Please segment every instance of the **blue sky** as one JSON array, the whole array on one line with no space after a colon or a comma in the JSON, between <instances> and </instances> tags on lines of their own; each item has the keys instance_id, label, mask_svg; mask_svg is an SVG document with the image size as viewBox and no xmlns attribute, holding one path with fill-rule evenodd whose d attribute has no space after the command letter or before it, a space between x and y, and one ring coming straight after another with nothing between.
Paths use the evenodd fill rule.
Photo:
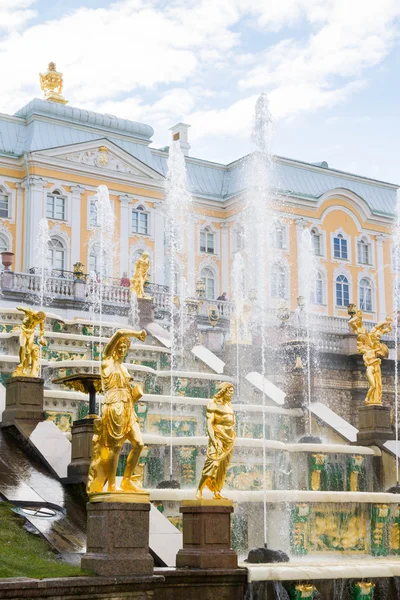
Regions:
<instances>
[{"instance_id":1,"label":"blue sky","mask_svg":"<svg viewBox=\"0 0 400 600\"><path fill-rule=\"evenodd\" d=\"M219 0L123 0L113 3L102 0L0 0L0 111L11 114L33 97L41 97L38 75L52 59L64 74L65 95L73 105L148 123L155 128L154 145L158 147L170 143L169 127L181 120L190 124L191 155L223 162L234 160L252 149L250 137L255 99L262 92L268 93L275 122L274 150L277 154L311 162L326 160L330 166L376 178L400 183L398 141L400 137L399 88L400 47L400 0Z\"/></svg>"}]
</instances>

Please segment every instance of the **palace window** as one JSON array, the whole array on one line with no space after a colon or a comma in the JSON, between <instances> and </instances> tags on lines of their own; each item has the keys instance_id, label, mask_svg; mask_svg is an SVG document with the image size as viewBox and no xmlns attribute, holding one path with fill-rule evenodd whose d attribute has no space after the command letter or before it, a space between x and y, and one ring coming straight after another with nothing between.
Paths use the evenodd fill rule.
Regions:
<instances>
[{"instance_id":1,"label":"palace window","mask_svg":"<svg viewBox=\"0 0 400 600\"><path fill-rule=\"evenodd\" d=\"M145 212L143 207L139 205L132 213L132 233L148 235L149 233L149 215Z\"/></svg>"},{"instance_id":2,"label":"palace window","mask_svg":"<svg viewBox=\"0 0 400 600\"><path fill-rule=\"evenodd\" d=\"M9 216L9 196L6 194L0 189L0 217L4 218L8 218Z\"/></svg>"},{"instance_id":3,"label":"palace window","mask_svg":"<svg viewBox=\"0 0 400 600\"><path fill-rule=\"evenodd\" d=\"M5 237L6 236L0 235L0 253L8 251L9 249L8 243Z\"/></svg>"},{"instance_id":4,"label":"palace window","mask_svg":"<svg viewBox=\"0 0 400 600\"><path fill-rule=\"evenodd\" d=\"M243 228L238 228L234 233L234 245L235 251L239 251L243 249L244 247L244 232Z\"/></svg>"},{"instance_id":5,"label":"palace window","mask_svg":"<svg viewBox=\"0 0 400 600\"><path fill-rule=\"evenodd\" d=\"M358 256L358 262L361 264L370 265L371 263L371 246L368 242L366 238L362 238L357 244Z\"/></svg>"},{"instance_id":6,"label":"palace window","mask_svg":"<svg viewBox=\"0 0 400 600\"><path fill-rule=\"evenodd\" d=\"M360 309L366 311L372 312L373 308L372 297L372 286L371 282L368 278L364 278L360 280L359 289L359 295Z\"/></svg>"},{"instance_id":7,"label":"palace window","mask_svg":"<svg viewBox=\"0 0 400 600\"><path fill-rule=\"evenodd\" d=\"M54 238L49 241L48 246L49 250L48 261L49 268L53 270L65 270L65 263L66 251L61 241L56 238Z\"/></svg>"},{"instance_id":8,"label":"palace window","mask_svg":"<svg viewBox=\"0 0 400 600\"><path fill-rule=\"evenodd\" d=\"M311 300L313 304L317 304L321 305L324 304L324 281L321 272L318 272L315 281L315 286L311 296Z\"/></svg>"},{"instance_id":9,"label":"palace window","mask_svg":"<svg viewBox=\"0 0 400 600\"><path fill-rule=\"evenodd\" d=\"M205 253L214 254L215 252L215 235L209 227L207 227L200 232L200 251Z\"/></svg>"},{"instance_id":10,"label":"palace window","mask_svg":"<svg viewBox=\"0 0 400 600\"><path fill-rule=\"evenodd\" d=\"M342 234L338 234L334 239L334 258L337 258L347 260L348 258L348 254L347 241L343 236Z\"/></svg>"},{"instance_id":11,"label":"palace window","mask_svg":"<svg viewBox=\"0 0 400 600\"><path fill-rule=\"evenodd\" d=\"M343 275L339 275L336 280L336 305L342 307L347 307L349 304L349 286L348 279Z\"/></svg>"},{"instance_id":12,"label":"palace window","mask_svg":"<svg viewBox=\"0 0 400 600\"><path fill-rule=\"evenodd\" d=\"M216 286L215 275L211 268L203 268L200 275L201 279L205 285L205 294L206 298L211 300L215 299L216 293Z\"/></svg>"},{"instance_id":13,"label":"palace window","mask_svg":"<svg viewBox=\"0 0 400 600\"><path fill-rule=\"evenodd\" d=\"M61 196L60 192L56 191L51 194L47 194L47 205L46 214L47 218L61 220L65 220L66 206L66 202L65 198Z\"/></svg>"},{"instance_id":14,"label":"palace window","mask_svg":"<svg viewBox=\"0 0 400 600\"><path fill-rule=\"evenodd\" d=\"M96 200L93 198L90 199L89 214L89 223L90 227L95 227L99 226L98 217L98 209Z\"/></svg>"},{"instance_id":15,"label":"palace window","mask_svg":"<svg viewBox=\"0 0 400 600\"><path fill-rule=\"evenodd\" d=\"M315 229L311 229L311 235L313 251L316 256L321 256L322 254L322 237L320 233Z\"/></svg>"},{"instance_id":16,"label":"palace window","mask_svg":"<svg viewBox=\"0 0 400 600\"><path fill-rule=\"evenodd\" d=\"M273 247L277 249L285 249L286 247L286 228L281 223L277 223L274 230L272 236Z\"/></svg>"},{"instance_id":17,"label":"palace window","mask_svg":"<svg viewBox=\"0 0 400 600\"><path fill-rule=\"evenodd\" d=\"M286 271L283 265L276 264L272 266L271 277L271 294L272 298L279 299L287 299L287 282Z\"/></svg>"}]
</instances>

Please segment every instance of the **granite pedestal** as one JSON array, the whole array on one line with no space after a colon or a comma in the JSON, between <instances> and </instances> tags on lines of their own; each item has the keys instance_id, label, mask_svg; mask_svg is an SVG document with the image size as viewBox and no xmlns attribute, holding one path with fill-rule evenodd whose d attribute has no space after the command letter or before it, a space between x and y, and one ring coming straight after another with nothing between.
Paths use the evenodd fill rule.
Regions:
<instances>
[{"instance_id":1,"label":"granite pedestal","mask_svg":"<svg viewBox=\"0 0 400 600\"><path fill-rule=\"evenodd\" d=\"M137 298L138 304L139 319L140 327L143 328L149 323L154 321L154 311L153 302L152 298Z\"/></svg>"},{"instance_id":2,"label":"granite pedestal","mask_svg":"<svg viewBox=\"0 0 400 600\"><path fill-rule=\"evenodd\" d=\"M208 569L236 569L238 564L236 552L231 549L231 526L230 519L233 509L231 501L217 501L198 500L194 501L183 501L179 511L183 514L183 549L179 550L176 559L176 568L184 567Z\"/></svg>"},{"instance_id":3,"label":"granite pedestal","mask_svg":"<svg viewBox=\"0 0 400 600\"><path fill-rule=\"evenodd\" d=\"M17 421L26 425L33 430L39 422L43 421L45 417L44 412L44 380L41 378L37 378L21 376L11 377L6 383L6 402L2 417L1 427L17 426Z\"/></svg>"},{"instance_id":4,"label":"granite pedestal","mask_svg":"<svg viewBox=\"0 0 400 600\"><path fill-rule=\"evenodd\" d=\"M68 466L68 480L72 483L86 483L92 455L92 444L94 425L93 426L94 418L88 418L74 421L71 430L71 462Z\"/></svg>"},{"instance_id":5,"label":"granite pedestal","mask_svg":"<svg viewBox=\"0 0 400 600\"><path fill-rule=\"evenodd\" d=\"M359 431L357 435L357 443L367 444L368 445L395 439L395 433L391 424L390 411L390 407L381 405L368 405L366 404L358 408L358 427Z\"/></svg>"},{"instance_id":6,"label":"granite pedestal","mask_svg":"<svg viewBox=\"0 0 400 600\"><path fill-rule=\"evenodd\" d=\"M82 557L81 565L82 569L87 569L101 576L111 577L126 576L149 576L153 574L153 559L149 553L149 524L150 502L122 502L90 502L87 506L87 552ZM128 496L121 493L121 499L125 500Z\"/></svg>"}]
</instances>

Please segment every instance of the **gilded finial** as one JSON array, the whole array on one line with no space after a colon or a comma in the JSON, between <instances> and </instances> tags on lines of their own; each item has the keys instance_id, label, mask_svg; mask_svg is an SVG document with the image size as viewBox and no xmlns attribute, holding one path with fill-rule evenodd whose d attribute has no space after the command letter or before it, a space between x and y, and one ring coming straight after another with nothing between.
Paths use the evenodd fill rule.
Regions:
<instances>
[{"instance_id":1,"label":"gilded finial","mask_svg":"<svg viewBox=\"0 0 400 600\"><path fill-rule=\"evenodd\" d=\"M40 74L40 82L41 88L44 92L44 96L46 100L63 104L67 104L69 102L62 96L63 84L63 78L62 74L56 70L56 65L53 61L48 64L48 71L44 74Z\"/></svg>"}]
</instances>

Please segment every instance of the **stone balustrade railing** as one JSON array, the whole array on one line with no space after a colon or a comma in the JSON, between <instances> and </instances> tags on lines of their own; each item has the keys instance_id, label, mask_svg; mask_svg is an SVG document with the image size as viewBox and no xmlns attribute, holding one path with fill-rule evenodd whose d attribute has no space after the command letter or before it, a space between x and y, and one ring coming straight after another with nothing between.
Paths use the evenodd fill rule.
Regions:
<instances>
[{"instance_id":1,"label":"stone balustrade railing","mask_svg":"<svg viewBox=\"0 0 400 600\"><path fill-rule=\"evenodd\" d=\"M42 294L46 305L56 300L58 305L62 306L62 302L77 302L90 305L91 297L98 297L101 291L103 305L110 307L114 306L128 309L130 302L130 290L126 287L106 283L94 291L93 284L88 284L83 281L54 277L47 277L41 278L39 274L4 271L1 274L1 288L4 298L11 299L21 302L32 303L32 297L39 298ZM308 318L308 324L311 331L338 336L343 336L349 334L348 319L317 314L311 314ZM208 319L211 313L216 309L219 316L218 322L225 327L233 311L233 303L226 301L210 300L204 299L197 303L197 315L204 320ZM150 294L153 300L156 316L166 317L170 311L170 297L168 292L156 289L152 289ZM275 309L268 309L267 324L274 327L279 324ZM376 322L366 322L367 328L374 326ZM389 334L385 339L393 339L393 334ZM191 307L195 306L195 302L188 300Z\"/></svg>"}]
</instances>

